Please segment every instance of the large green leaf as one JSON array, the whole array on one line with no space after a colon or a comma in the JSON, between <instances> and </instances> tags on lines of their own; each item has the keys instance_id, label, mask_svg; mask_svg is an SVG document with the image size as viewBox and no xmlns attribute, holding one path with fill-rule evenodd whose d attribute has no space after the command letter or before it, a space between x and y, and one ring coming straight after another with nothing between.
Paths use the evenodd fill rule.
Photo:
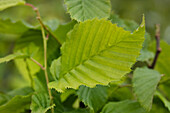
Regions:
<instances>
[{"instance_id":1,"label":"large green leaf","mask_svg":"<svg viewBox=\"0 0 170 113\"><path fill-rule=\"evenodd\" d=\"M117 15L116 14L112 14L110 17L111 22L116 24L120 27L122 27L126 30L128 30L132 32L133 31L138 27L138 25L135 21L122 19ZM149 60L154 58L154 53L148 50L148 46L150 43L151 38L149 34L146 32L145 35L145 40L143 44L143 49L141 50L141 54L138 58L137 61L142 61L140 62L148 61L149 61Z\"/></svg>"},{"instance_id":2,"label":"large green leaf","mask_svg":"<svg viewBox=\"0 0 170 113\"><path fill-rule=\"evenodd\" d=\"M22 53L13 53L15 54L11 54L5 57L1 58L0 59L0 63L8 62L15 59L20 58L24 58L28 57L28 56Z\"/></svg>"},{"instance_id":3,"label":"large green leaf","mask_svg":"<svg viewBox=\"0 0 170 113\"><path fill-rule=\"evenodd\" d=\"M134 71L133 82L134 92L136 95L140 103L143 107L149 111L151 109L153 97L156 90L156 88L158 84L159 80L160 82L161 75L160 73L154 70L149 69L145 67L146 68L138 68Z\"/></svg>"},{"instance_id":4,"label":"large green leaf","mask_svg":"<svg viewBox=\"0 0 170 113\"><path fill-rule=\"evenodd\" d=\"M75 26L73 30L68 34L68 38L62 47L61 51L62 53L61 60L60 57L57 65L60 65L60 72L57 72L55 76L59 76L59 80L50 83L48 87L54 88L62 93L66 88L72 88L77 89L81 85L85 85L89 87L94 87L98 84L105 85L112 81L119 81L122 77L122 76L131 71L131 66L135 63L136 59L139 55L140 49L142 48L142 44L144 40L145 29L144 20L139 28L133 33L126 31L119 27L109 21L103 19L99 20L97 19L93 19L79 24Z\"/></svg>"},{"instance_id":5,"label":"large green leaf","mask_svg":"<svg viewBox=\"0 0 170 113\"><path fill-rule=\"evenodd\" d=\"M106 104L101 113L146 113L144 109L142 108L138 102L133 101L129 100L124 100L126 101L114 102L110 102L107 104Z\"/></svg>"},{"instance_id":6,"label":"large green leaf","mask_svg":"<svg viewBox=\"0 0 170 113\"><path fill-rule=\"evenodd\" d=\"M26 2L23 0L0 0L0 11L1 11L9 7L10 7L18 5L23 4Z\"/></svg>"},{"instance_id":7,"label":"large green leaf","mask_svg":"<svg viewBox=\"0 0 170 113\"><path fill-rule=\"evenodd\" d=\"M110 4L110 0L65 0L65 4L67 5L67 9L70 14L72 19L74 19L78 21L86 21L84 20L95 18L95 17L100 18L108 18L110 15L111 6Z\"/></svg>"},{"instance_id":8,"label":"large green leaf","mask_svg":"<svg viewBox=\"0 0 170 113\"><path fill-rule=\"evenodd\" d=\"M90 88L85 86L80 86L80 87L77 93L79 98L84 104L88 106L93 110L96 112L102 108L107 101L108 97L108 87L103 86L99 86L99 85L94 88Z\"/></svg>"}]
</instances>

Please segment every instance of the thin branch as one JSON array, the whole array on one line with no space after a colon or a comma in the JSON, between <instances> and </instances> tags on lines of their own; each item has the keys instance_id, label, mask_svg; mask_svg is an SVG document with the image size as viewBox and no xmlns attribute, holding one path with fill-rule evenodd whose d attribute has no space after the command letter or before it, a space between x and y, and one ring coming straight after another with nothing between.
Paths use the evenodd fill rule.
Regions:
<instances>
[{"instance_id":1,"label":"thin branch","mask_svg":"<svg viewBox=\"0 0 170 113\"><path fill-rule=\"evenodd\" d=\"M32 4L26 3L25 5L32 7L35 12L36 12L37 16L37 20L39 21L41 28L42 35L44 48L44 70L46 81L48 91L51 103L52 106L53 102L53 98L51 92L51 91L48 87L49 79L48 79L47 64L47 41L48 39L45 35L45 30L44 29L48 30L46 31L50 33L51 33L43 23L41 19L41 18L38 8L34 7ZM52 108L51 112L54 113L54 109Z\"/></svg>"},{"instance_id":2,"label":"thin branch","mask_svg":"<svg viewBox=\"0 0 170 113\"><path fill-rule=\"evenodd\" d=\"M40 15L38 8L31 4L27 3L25 3L25 5L30 7L36 12L37 16L37 18L39 22L42 26L50 35L56 39L60 46L61 46L61 43L55 35L46 27L41 19L40 17L39 19Z\"/></svg>"},{"instance_id":3,"label":"thin branch","mask_svg":"<svg viewBox=\"0 0 170 113\"><path fill-rule=\"evenodd\" d=\"M31 57L30 60L31 60L35 63L43 70L45 70L45 68L37 61Z\"/></svg>"},{"instance_id":4,"label":"thin branch","mask_svg":"<svg viewBox=\"0 0 170 113\"><path fill-rule=\"evenodd\" d=\"M149 66L149 68L154 69L155 66L159 55L161 51L160 44L160 26L158 23L156 26L156 33L155 37L156 41L156 52L153 62L151 66Z\"/></svg>"}]
</instances>

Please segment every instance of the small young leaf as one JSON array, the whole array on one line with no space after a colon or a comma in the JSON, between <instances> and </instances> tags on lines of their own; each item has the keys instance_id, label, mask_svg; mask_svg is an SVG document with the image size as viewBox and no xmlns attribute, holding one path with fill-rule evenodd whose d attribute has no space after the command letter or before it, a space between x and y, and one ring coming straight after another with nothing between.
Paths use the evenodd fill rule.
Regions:
<instances>
[{"instance_id":1,"label":"small young leaf","mask_svg":"<svg viewBox=\"0 0 170 113\"><path fill-rule=\"evenodd\" d=\"M110 102L104 106L104 107L101 113L146 113L146 111L142 108L138 102L133 101L129 100L124 100L126 101L114 102Z\"/></svg>"},{"instance_id":2,"label":"small young leaf","mask_svg":"<svg viewBox=\"0 0 170 113\"><path fill-rule=\"evenodd\" d=\"M24 4L26 2L23 0L0 0L0 11L1 11L5 9L13 6L20 5Z\"/></svg>"},{"instance_id":3,"label":"small young leaf","mask_svg":"<svg viewBox=\"0 0 170 113\"><path fill-rule=\"evenodd\" d=\"M99 18L108 18L110 16L110 12L111 8L110 0L65 0L65 4L67 5L67 9L70 14L72 19L74 19L78 21L84 21L88 19L92 19L96 17Z\"/></svg>"},{"instance_id":4,"label":"small young leaf","mask_svg":"<svg viewBox=\"0 0 170 113\"><path fill-rule=\"evenodd\" d=\"M50 100L48 94L42 92L38 92L38 93L32 96L32 100L31 107L32 113L45 113L50 109L54 107L54 105L50 106Z\"/></svg>"},{"instance_id":5,"label":"small young leaf","mask_svg":"<svg viewBox=\"0 0 170 113\"><path fill-rule=\"evenodd\" d=\"M43 71L39 71L41 72L37 73L34 79L35 84L34 91L35 89L35 93L32 97L31 105L30 107L32 111L32 113L45 113L49 110L55 106L53 105L51 105L50 99L48 93L47 87L46 84L43 83L46 83L45 76Z\"/></svg>"},{"instance_id":6,"label":"small young leaf","mask_svg":"<svg viewBox=\"0 0 170 113\"><path fill-rule=\"evenodd\" d=\"M152 101L154 94L155 91L159 81L160 81L161 75L161 74L154 70L149 69L145 67L146 68L138 68L134 71L133 82L134 92L136 95L140 103L145 109L149 111L151 109L152 105Z\"/></svg>"},{"instance_id":7,"label":"small young leaf","mask_svg":"<svg viewBox=\"0 0 170 113\"><path fill-rule=\"evenodd\" d=\"M137 61L141 61L142 62L147 61L154 58L154 53L145 49L146 50L141 50L141 54L137 59Z\"/></svg>"},{"instance_id":8,"label":"small young leaf","mask_svg":"<svg viewBox=\"0 0 170 113\"><path fill-rule=\"evenodd\" d=\"M135 63L136 59L139 55L140 49L142 48L142 44L144 40L145 28L144 20L140 27L132 34L130 32L126 31L119 27L109 21L102 19L103 20L94 19L79 24L74 27L73 31L68 34L68 38L62 47L61 51L62 53L61 60L61 64L60 71L58 76L60 77L58 81L51 82L48 87L54 88L59 91L63 92L67 88L72 88L77 89L81 85L85 85L89 87L94 87L98 84L106 85L112 81L119 81L122 77L122 76L131 71L131 66Z\"/></svg>"}]
</instances>

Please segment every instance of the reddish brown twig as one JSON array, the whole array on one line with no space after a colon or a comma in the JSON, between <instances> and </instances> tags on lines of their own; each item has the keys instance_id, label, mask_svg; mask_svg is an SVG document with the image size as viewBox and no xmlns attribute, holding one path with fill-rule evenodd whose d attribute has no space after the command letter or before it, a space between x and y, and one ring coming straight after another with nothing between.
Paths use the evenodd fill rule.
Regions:
<instances>
[{"instance_id":1,"label":"reddish brown twig","mask_svg":"<svg viewBox=\"0 0 170 113\"><path fill-rule=\"evenodd\" d=\"M43 70L45 70L45 68L37 61L31 57L30 60L31 60L35 63Z\"/></svg>"},{"instance_id":2,"label":"reddish brown twig","mask_svg":"<svg viewBox=\"0 0 170 113\"><path fill-rule=\"evenodd\" d=\"M149 66L149 68L154 69L155 66L159 55L161 51L160 44L160 26L158 23L156 26L156 36L155 34L156 42L156 53L153 61L151 66Z\"/></svg>"}]
</instances>

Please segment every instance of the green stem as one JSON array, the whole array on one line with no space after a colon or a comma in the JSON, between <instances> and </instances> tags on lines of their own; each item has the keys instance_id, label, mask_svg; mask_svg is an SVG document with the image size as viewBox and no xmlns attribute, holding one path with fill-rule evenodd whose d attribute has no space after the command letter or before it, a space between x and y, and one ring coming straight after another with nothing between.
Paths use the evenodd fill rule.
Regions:
<instances>
[{"instance_id":1,"label":"green stem","mask_svg":"<svg viewBox=\"0 0 170 113\"><path fill-rule=\"evenodd\" d=\"M43 23L41 20L40 14L38 8L34 7L32 4L26 3L25 5L32 7L35 12L36 12L37 16L37 20L39 21L41 28L42 35L43 39L44 53L44 67L43 67L45 75L46 82L49 96L50 98L51 106L53 103L53 99L51 91L48 86L49 81L48 77L47 66L47 42L48 38L46 38L45 34L45 30L44 29L48 30L47 29L47 28ZM54 113L54 109L52 107L51 112ZM49 32L49 31L50 30L46 31Z\"/></svg>"}]
</instances>

